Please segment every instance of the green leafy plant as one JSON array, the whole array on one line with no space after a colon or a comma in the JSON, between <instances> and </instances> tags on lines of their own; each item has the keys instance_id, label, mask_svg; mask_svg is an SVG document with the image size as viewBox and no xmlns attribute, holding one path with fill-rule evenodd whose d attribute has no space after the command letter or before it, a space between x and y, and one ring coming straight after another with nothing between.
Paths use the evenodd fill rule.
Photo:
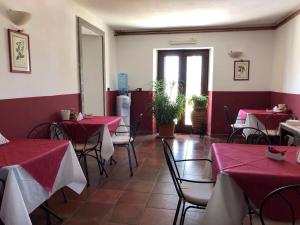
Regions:
<instances>
[{"instance_id":1,"label":"green leafy plant","mask_svg":"<svg viewBox=\"0 0 300 225\"><path fill-rule=\"evenodd\" d=\"M193 106L194 111L195 110L206 109L208 105L208 98L207 96L199 95L193 95L191 99L188 100L188 104Z\"/></svg>"},{"instance_id":2,"label":"green leafy plant","mask_svg":"<svg viewBox=\"0 0 300 225\"><path fill-rule=\"evenodd\" d=\"M164 82L157 80L158 81L154 81L154 97L152 103L152 110L156 119L157 124L160 125L173 125L175 119L179 119L183 116L185 107L185 97L180 90L177 95L176 100L171 100L170 95L172 94L166 92L166 85ZM175 91L173 90L172 90L176 83L172 83L171 85L170 92Z\"/></svg>"}]
</instances>

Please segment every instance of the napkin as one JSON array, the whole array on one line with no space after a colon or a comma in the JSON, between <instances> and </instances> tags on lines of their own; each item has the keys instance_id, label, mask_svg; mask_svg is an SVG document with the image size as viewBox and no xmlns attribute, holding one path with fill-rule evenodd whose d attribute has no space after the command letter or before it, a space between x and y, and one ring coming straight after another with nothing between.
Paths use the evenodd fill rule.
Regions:
<instances>
[{"instance_id":1,"label":"napkin","mask_svg":"<svg viewBox=\"0 0 300 225\"><path fill-rule=\"evenodd\" d=\"M77 116L76 120L79 121L83 119L83 115L80 111Z\"/></svg>"},{"instance_id":2,"label":"napkin","mask_svg":"<svg viewBox=\"0 0 300 225\"><path fill-rule=\"evenodd\" d=\"M6 144L9 143L9 140L7 139L0 133L0 145Z\"/></svg>"}]
</instances>

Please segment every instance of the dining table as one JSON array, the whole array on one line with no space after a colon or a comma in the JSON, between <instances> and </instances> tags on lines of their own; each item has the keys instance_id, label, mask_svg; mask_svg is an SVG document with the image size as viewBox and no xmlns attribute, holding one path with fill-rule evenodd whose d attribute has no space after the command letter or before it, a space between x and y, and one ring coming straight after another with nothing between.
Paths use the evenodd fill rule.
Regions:
<instances>
[{"instance_id":1,"label":"dining table","mask_svg":"<svg viewBox=\"0 0 300 225\"><path fill-rule=\"evenodd\" d=\"M289 119L290 117L291 116L287 113L281 112L276 112L270 111L263 109L240 109L237 116L236 123L241 123L245 124L245 126L249 127L253 127L261 129L278 129L280 123L285 121ZM268 121L267 123L267 121L270 116L273 116L273 119Z\"/></svg>"},{"instance_id":2,"label":"dining table","mask_svg":"<svg viewBox=\"0 0 300 225\"><path fill-rule=\"evenodd\" d=\"M212 160L212 165L206 174L207 178L214 178L216 182L211 198L209 201L201 224L206 225L213 225L217 224L228 225L240 225L247 214L248 210L247 198L255 208L259 208L264 198L272 191L282 186L300 183L300 164L296 162L296 157L299 147L275 146L278 151L286 151L285 156L285 160L279 161L271 159L266 156L267 146L263 145L229 144L225 143L213 143L209 155ZM273 207L267 210L267 216L274 220L287 220L287 213L282 211L281 207ZM296 212L299 216L300 204L297 204Z\"/></svg>"},{"instance_id":3,"label":"dining table","mask_svg":"<svg viewBox=\"0 0 300 225\"><path fill-rule=\"evenodd\" d=\"M2 199L0 213L0 217L3 223L9 225L32 225L29 215L32 211L44 203L48 199L58 190L66 186L80 195L86 185L86 179L79 163L72 145L69 141L63 140L31 139L15 139L6 144L0 145L0 177L5 183Z\"/></svg>"},{"instance_id":4,"label":"dining table","mask_svg":"<svg viewBox=\"0 0 300 225\"><path fill-rule=\"evenodd\" d=\"M77 122L85 128L88 132L88 133L92 135L93 133L100 132L101 134L100 140L101 142L101 157L106 160L110 159L114 152L114 148L112 140L112 136L113 136L115 131L122 125L123 129L117 131L127 131L127 129L124 125L124 122L121 116L90 116L82 119L83 120L77 121ZM63 121L63 125L66 126L72 126L72 123L69 121Z\"/></svg>"},{"instance_id":5,"label":"dining table","mask_svg":"<svg viewBox=\"0 0 300 225\"><path fill-rule=\"evenodd\" d=\"M286 145L290 144L288 142L290 141L285 142L287 134L288 135L293 137L293 141L291 144L293 144L297 146L300 146L300 126L298 125L293 125L286 122L281 122L280 125L279 129L281 145Z\"/></svg>"}]
</instances>

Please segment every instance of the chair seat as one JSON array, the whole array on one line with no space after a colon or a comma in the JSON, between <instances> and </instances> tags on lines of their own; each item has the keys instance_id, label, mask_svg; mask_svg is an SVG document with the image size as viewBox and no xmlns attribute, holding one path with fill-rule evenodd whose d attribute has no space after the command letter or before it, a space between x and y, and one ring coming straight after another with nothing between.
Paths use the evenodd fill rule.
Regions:
<instances>
[{"instance_id":1,"label":"chair seat","mask_svg":"<svg viewBox=\"0 0 300 225\"><path fill-rule=\"evenodd\" d=\"M276 130L262 130L263 132L269 136L279 136L279 131L275 129Z\"/></svg>"},{"instance_id":2,"label":"chair seat","mask_svg":"<svg viewBox=\"0 0 300 225\"><path fill-rule=\"evenodd\" d=\"M95 148L95 144L93 143L87 143L85 147L85 144L81 143L76 143L75 147L75 151L76 151L91 150Z\"/></svg>"},{"instance_id":3,"label":"chair seat","mask_svg":"<svg viewBox=\"0 0 300 225\"><path fill-rule=\"evenodd\" d=\"M130 141L134 141L133 140L130 136L126 135L116 135L112 137L112 140L113 144L118 145L124 144L128 144Z\"/></svg>"},{"instance_id":4,"label":"chair seat","mask_svg":"<svg viewBox=\"0 0 300 225\"><path fill-rule=\"evenodd\" d=\"M231 127L235 129L243 128L247 126L246 125L241 123L242 124L236 123L235 124L231 124Z\"/></svg>"},{"instance_id":5,"label":"chair seat","mask_svg":"<svg viewBox=\"0 0 300 225\"><path fill-rule=\"evenodd\" d=\"M283 222L271 220L267 218L264 218L264 221L266 225L290 225L293 223L289 222ZM260 219L258 215L252 215L252 225L261 225L261 223ZM244 225L250 225L249 218L248 214L244 219L243 224ZM300 224L300 221L299 220L294 223L296 224Z\"/></svg>"},{"instance_id":6,"label":"chair seat","mask_svg":"<svg viewBox=\"0 0 300 225\"><path fill-rule=\"evenodd\" d=\"M183 182L181 185L182 191L185 199L190 203L197 205L207 205L209 199L210 199L213 189L213 184L211 183L197 183L187 182Z\"/></svg>"}]
</instances>

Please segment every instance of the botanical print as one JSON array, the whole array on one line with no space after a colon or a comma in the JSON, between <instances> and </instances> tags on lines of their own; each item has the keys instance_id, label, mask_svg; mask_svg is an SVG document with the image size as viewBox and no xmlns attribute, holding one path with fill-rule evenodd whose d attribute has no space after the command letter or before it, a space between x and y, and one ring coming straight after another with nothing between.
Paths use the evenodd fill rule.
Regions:
<instances>
[{"instance_id":1,"label":"botanical print","mask_svg":"<svg viewBox=\"0 0 300 225\"><path fill-rule=\"evenodd\" d=\"M249 61L235 61L234 64L235 64L235 68L234 72L235 72L234 76L234 80L248 80L249 78Z\"/></svg>"},{"instance_id":2,"label":"botanical print","mask_svg":"<svg viewBox=\"0 0 300 225\"><path fill-rule=\"evenodd\" d=\"M27 48L26 39L13 34L13 37L12 37L14 49L13 50L13 61L14 67L25 68L29 67L28 66L28 60L25 51Z\"/></svg>"},{"instance_id":3,"label":"botanical print","mask_svg":"<svg viewBox=\"0 0 300 225\"><path fill-rule=\"evenodd\" d=\"M12 30L8 30L9 40L9 45L10 65L10 70L11 72L20 73L30 73L31 71L30 58L29 39L29 35L26 34L21 32Z\"/></svg>"}]
</instances>

